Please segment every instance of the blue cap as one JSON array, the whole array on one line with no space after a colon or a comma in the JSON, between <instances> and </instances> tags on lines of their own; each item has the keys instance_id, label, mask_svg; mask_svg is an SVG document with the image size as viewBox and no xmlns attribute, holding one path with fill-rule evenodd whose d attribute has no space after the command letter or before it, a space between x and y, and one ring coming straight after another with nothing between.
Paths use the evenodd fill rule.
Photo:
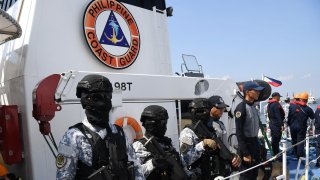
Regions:
<instances>
[{"instance_id":1,"label":"blue cap","mask_svg":"<svg viewBox=\"0 0 320 180\"><path fill-rule=\"evenodd\" d=\"M265 88L261 86L260 86L256 83L252 81L248 81L250 82L246 82L243 86L243 92L245 92L249 90L253 90L252 89L254 90L261 91Z\"/></svg>"}]
</instances>

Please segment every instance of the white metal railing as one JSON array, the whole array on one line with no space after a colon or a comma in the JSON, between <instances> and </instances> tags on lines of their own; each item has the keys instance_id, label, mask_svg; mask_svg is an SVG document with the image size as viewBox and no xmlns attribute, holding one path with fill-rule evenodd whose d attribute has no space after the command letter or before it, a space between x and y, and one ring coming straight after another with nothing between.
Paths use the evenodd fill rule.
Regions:
<instances>
[{"instance_id":1,"label":"white metal railing","mask_svg":"<svg viewBox=\"0 0 320 180\"><path fill-rule=\"evenodd\" d=\"M286 141L285 139L280 142L283 144L283 150L270 159L245 170L238 172L227 177L218 176L213 180L224 180L235 177L241 174L256 168L265 164L276 159L282 155L283 155L282 168L282 174L275 178L278 180L282 179L286 179L287 173L287 164L286 160L287 156L287 151L302 143L303 143L306 141L306 164L304 169L305 173L305 179L308 179L309 177L309 168L310 164L320 158L320 156L319 156L314 160L312 160L309 164L309 143L310 139L316 138L316 137L320 136L320 134L318 134L311 136L307 136L306 139L303 140L293 145L288 148L286 146ZM296 178L297 180L297 176L296 174Z\"/></svg>"}]
</instances>

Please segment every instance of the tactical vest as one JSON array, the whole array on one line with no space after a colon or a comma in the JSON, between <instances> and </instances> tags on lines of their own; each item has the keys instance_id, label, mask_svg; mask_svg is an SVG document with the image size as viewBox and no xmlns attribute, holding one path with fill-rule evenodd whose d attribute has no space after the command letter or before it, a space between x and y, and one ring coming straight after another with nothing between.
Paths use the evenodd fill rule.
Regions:
<instances>
[{"instance_id":1,"label":"tactical vest","mask_svg":"<svg viewBox=\"0 0 320 180\"><path fill-rule=\"evenodd\" d=\"M121 127L115 125L119 133L113 134L109 126L107 128L107 135L104 140L97 134L81 123L79 123L69 128L78 128L84 135L88 141L92 148L92 166L89 166L78 160L76 175L76 180L87 179L91 175L92 175L103 166L107 167L106 168L90 178L90 180L128 180L130 176L127 167L130 163L128 162L128 158L126 150L126 142L125 138L124 133Z\"/></svg>"},{"instance_id":2,"label":"tactical vest","mask_svg":"<svg viewBox=\"0 0 320 180\"><path fill-rule=\"evenodd\" d=\"M259 115L257 109L253 105L251 106L245 103L244 103L246 111L246 118L243 127L243 132L245 137L249 137L249 138L253 137L257 137L259 129Z\"/></svg>"},{"instance_id":3,"label":"tactical vest","mask_svg":"<svg viewBox=\"0 0 320 180\"><path fill-rule=\"evenodd\" d=\"M217 150L205 149L200 158L190 165L191 172L192 171L198 171L195 169L199 168L201 171L201 178L202 180L213 179L218 176L227 176L231 174L231 168L228 162L221 157L220 156L219 150ZM203 137L203 135L195 130L190 126L189 128L192 129L199 139L201 141L207 137Z\"/></svg>"},{"instance_id":4,"label":"tactical vest","mask_svg":"<svg viewBox=\"0 0 320 180\"><path fill-rule=\"evenodd\" d=\"M180 163L180 158L179 154L172 145L171 143L171 139L168 138L168 137L164 137L161 139L157 139L157 141L163 145L163 149L165 152L167 156L170 156L177 160L176 161ZM171 178L171 176L170 172L165 172L165 173L157 169L154 169L149 175L146 179L149 180L175 180ZM152 154L144 160L143 165L147 161L157 156L156 154ZM148 141L144 138L137 140L143 144L144 144ZM151 150L146 147L147 151L151 152Z\"/></svg>"}]
</instances>

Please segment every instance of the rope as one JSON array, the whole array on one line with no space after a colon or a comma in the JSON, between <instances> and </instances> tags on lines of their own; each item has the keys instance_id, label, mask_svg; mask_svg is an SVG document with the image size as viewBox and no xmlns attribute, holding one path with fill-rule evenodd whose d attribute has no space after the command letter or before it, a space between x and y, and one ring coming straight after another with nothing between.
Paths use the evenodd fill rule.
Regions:
<instances>
[{"instance_id":1,"label":"rope","mask_svg":"<svg viewBox=\"0 0 320 180\"><path fill-rule=\"evenodd\" d=\"M49 137L56 150L58 150L58 148L56 142L52 133L50 131Z\"/></svg>"},{"instance_id":2,"label":"rope","mask_svg":"<svg viewBox=\"0 0 320 180\"><path fill-rule=\"evenodd\" d=\"M57 156L54 151L52 147L46 138L44 134L43 136L50 149L52 153L55 158L55 160Z\"/></svg>"},{"instance_id":3,"label":"rope","mask_svg":"<svg viewBox=\"0 0 320 180\"><path fill-rule=\"evenodd\" d=\"M318 162L316 161L320 158L320 154L317 158L311 161L307 164L306 163L305 167L302 172L305 172L303 173L299 176L299 180L301 178L303 174L305 174L306 169L312 164L310 163L316 162ZM313 137L311 138L315 138L320 135L318 134L316 135L313 136L315 137L311 136Z\"/></svg>"},{"instance_id":4,"label":"rope","mask_svg":"<svg viewBox=\"0 0 320 180\"><path fill-rule=\"evenodd\" d=\"M223 177L219 176L220 177L215 178L215 180L223 180L227 179L232 178L246 172L258 167L267 163L276 159L281 156L284 152L286 152L290 149L304 142L305 141L307 140L305 139L301 141L287 148L287 149L280 152L273 157L268 160L261 163L252 167L237 173L231 175L227 177ZM319 136L320 136L320 134L315 134L317 135L308 136L310 140L311 139L315 138ZM309 166L311 162L307 165L306 164L304 171ZM320 158L320 156L316 158L316 160Z\"/></svg>"},{"instance_id":5,"label":"rope","mask_svg":"<svg viewBox=\"0 0 320 180\"><path fill-rule=\"evenodd\" d=\"M221 177L217 179L221 180L228 179L239 175L243 173L251 170L267 163L276 159L278 154L277 155L273 157L268 160L261 163L257 165L252 167L245 170L231 175L227 177ZM221 178L223 179L220 179Z\"/></svg>"},{"instance_id":6,"label":"rope","mask_svg":"<svg viewBox=\"0 0 320 180\"><path fill-rule=\"evenodd\" d=\"M55 158L55 160L57 156L53 149L52 145L51 145L46 137L46 135L43 135L43 139L44 138L52 153ZM52 134L50 131L50 134L48 136L53 145L56 150L58 149ZM38 123L40 124L39 121Z\"/></svg>"}]
</instances>

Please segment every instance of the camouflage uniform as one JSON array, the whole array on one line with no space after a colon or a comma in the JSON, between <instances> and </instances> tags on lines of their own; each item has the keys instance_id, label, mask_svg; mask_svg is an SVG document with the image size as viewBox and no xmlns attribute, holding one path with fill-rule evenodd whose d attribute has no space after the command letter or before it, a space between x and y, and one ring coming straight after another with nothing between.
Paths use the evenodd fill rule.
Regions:
<instances>
[{"instance_id":1,"label":"camouflage uniform","mask_svg":"<svg viewBox=\"0 0 320 180\"><path fill-rule=\"evenodd\" d=\"M144 162L142 165L142 170L144 174L145 177L147 178L150 174L155 168L155 167L152 162L152 157L153 157L152 153L148 151L141 141L135 141L132 145L134 150L135 150L137 157L141 160L139 161ZM185 163L182 159L181 162L181 163L184 168L185 171L189 177L193 175L192 174L191 172L187 170ZM173 148L172 145L169 146L159 142L159 145L164 149L169 149ZM177 153L175 149L174 151Z\"/></svg>"},{"instance_id":2,"label":"camouflage uniform","mask_svg":"<svg viewBox=\"0 0 320 180\"><path fill-rule=\"evenodd\" d=\"M231 171L231 167L227 162L228 157L226 153L221 154L217 151L206 150L204 146L203 140L197 135L195 131L188 127L186 127L181 131L180 136L180 144L181 156L183 160L186 164L190 173L192 173L192 177L197 177L197 179L214 179L217 175L221 176L225 176L229 175ZM217 136L222 142L226 134L222 122L215 122L209 121L212 127L207 129L212 129L217 132Z\"/></svg>"},{"instance_id":3,"label":"camouflage uniform","mask_svg":"<svg viewBox=\"0 0 320 180\"><path fill-rule=\"evenodd\" d=\"M153 164L152 163L152 159L147 160L147 159L152 155L151 152L147 151L147 150L144 146L140 141L137 141L132 144L133 148L136 153L137 157L141 159L140 160L141 162L145 162L143 161L148 160L143 164L141 165L142 167L142 171L145 177L149 177L148 176L155 168Z\"/></svg>"},{"instance_id":4,"label":"camouflage uniform","mask_svg":"<svg viewBox=\"0 0 320 180\"><path fill-rule=\"evenodd\" d=\"M201 157L203 152L205 151L203 143L198 137L195 133L194 131L187 127L183 129L180 134L180 143L181 155L184 162L189 166Z\"/></svg>"},{"instance_id":5,"label":"camouflage uniform","mask_svg":"<svg viewBox=\"0 0 320 180\"><path fill-rule=\"evenodd\" d=\"M76 174L78 160L82 161L85 165L92 166L92 153L91 146L86 138L81 131L76 128L70 128L65 134L60 142L58 150L59 155L58 155L56 164L58 169L57 168L56 180L65 179L74 179ZM136 180L145 180L140 163L140 162L136 157L131 145L127 141L127 149L128 161L133 161L135 166L134 171ZM106 129L100 128L89 123L87 119L84 119L82 123L86 126L91 130L97 133L102 139L106 137L107 133ZM108 123L113 133L117 133L117 129L116 129L115 125Z\"/></svg>"}]
</instances>

